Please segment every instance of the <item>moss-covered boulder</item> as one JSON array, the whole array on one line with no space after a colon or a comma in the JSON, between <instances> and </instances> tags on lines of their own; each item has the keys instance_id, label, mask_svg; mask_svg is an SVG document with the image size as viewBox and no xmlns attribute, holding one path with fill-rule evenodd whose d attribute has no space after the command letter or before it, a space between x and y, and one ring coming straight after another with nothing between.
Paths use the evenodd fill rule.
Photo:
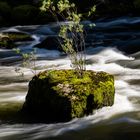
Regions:
<instances>
[{"instance_id":1,"label":"moss-covered boulder","mask_svg":"<svg viewBox=\"0 0 140 140\"><path fill-rule=\"evenodd\" d=\"M15 45L10 38L6 35L0 34L0 48L5 48L9 49L15 47Z\"/></svg>"},{"instance_id":2,"label":"moss-covered boulder","mask_svg":"<svg viewBox=\"0 0 140 140\"><path fill-rule=\"evenodd\" d=\"M33 39L30 35L25 33L19 32L2 32L4 33L0 33L0 48L5 48L9 49L13 48L17 46L15 43L17 42L26 41L32 41Z\"/></svg>"},{"instance_id":3,"label":"moss-covered boulder","mask_svg":"<svg viewBox=\"0 0 140 140\"><path fill-rule=\"evenodd\" d=\"M33 39L30 34L29 34L22 32L4 32L1 34L8 36L13 42L26 41L32 41Z\"/></svg>"},{"instance_id":4,"label":"moss-covered boulder","mask_svg":"<svg viewBox=\"0 0 140 140\"><path fill-rule=\"evenodd\" d=\"M4 102L0 104L0 120L3 122L10 122L8 123L12 122L10 123L17 122L21 122L22 120L22 116L21 118L19 111L20 113L21 107L22 109L23 102Z\"/></svg>"},{"instance_id":5,"label":"moss-covered boulder","mask_svg":"<svg viewBox=\"0 0 140 140\"><path fill-rule=\"evenodd\" d=\"M100 108L104 106L112 106L114 102L114 95L115 91L114 84L114 77L108 73L102 72L84 71L83 76L82 78L78 78L76 72L73 70L51 70L49 71L45 71L33 77L29 84L29 88L25 103L24 104L22 110L23 115L31 119L31 121L42 122L51 122L68 121L74 118L78 118L92 113L94 109L96 109Z\"/></svg>"}]
</instances>

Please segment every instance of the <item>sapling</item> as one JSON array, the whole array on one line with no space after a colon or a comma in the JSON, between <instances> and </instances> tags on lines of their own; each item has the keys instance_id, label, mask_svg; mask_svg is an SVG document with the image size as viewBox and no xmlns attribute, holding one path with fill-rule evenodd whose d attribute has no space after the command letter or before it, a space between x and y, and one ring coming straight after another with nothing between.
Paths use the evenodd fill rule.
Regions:
<instances>
[{"instance_id":1,"label":"sapling","mask_svg":"<svg viewBox=\"0 0 140 140\"><path fill-rule=\"evenodd\" d=\"M86 16L88 17L92 15L95 11L96 10L96 6L93 6L86 14L78 13L78 11L76 5L73 3L71 3L67 0L59 0L56 2L57 1L48 0L44 0L40 9L43 11L48 11L53 15L59 26L60 27L59 36L62 39L59 39L60 44L63 51L67 54L71 61L71 66L76 72L78 76L78 77L82 77L83 71L87 70L86 69L85 62L86 58L85 51L85 33L83 24L81 23L82 19ZM66 21L65 22L65 24L60 24L60 20ZM95 24L93 24L89 26L93 26Z\"/></svg>"},{"instance_id":2,"label":"sapling","mask_svg":"<svg viewBox=\"0 0 140 140\"><path fill-rule=\"evenodd\" d=\"M35 55L36 53L36 49L35 49L32 51L28 53L26 53L22 52L19 48L14 48L13 50L22 57L22 65L23 67L27 67L30 68L33 74L36 75L36 59L37 59ZM20 68L15 68L15 70L17 73L21 73L22 76L24 76L24 74L21 70Z\"/></svg>"}]
</instances>

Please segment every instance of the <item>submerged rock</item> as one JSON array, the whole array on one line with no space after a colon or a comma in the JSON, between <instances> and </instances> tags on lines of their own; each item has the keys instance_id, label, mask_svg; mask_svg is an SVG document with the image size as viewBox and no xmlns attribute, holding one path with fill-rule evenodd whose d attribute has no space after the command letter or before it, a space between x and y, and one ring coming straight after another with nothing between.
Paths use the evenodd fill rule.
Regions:
<instances>
[{"instance_id":1,"label":"submerged rock","mask_svg":"<svg viewBox=\"0 0 140 140\"><path fill-rule=\"evenodd\" d=\"M34 47L47 49L50 50L55 50L64 51L61 45L62 45L65 40L65 39L62 38L56 35L52 36L49 36L45 38L42 42L34 46ZM79 51L83 50L83 46L81 46L79 41L77 41L77 49L75 46L74 48L76 52L78 48L78 52Z\"/></svg>"},{"instance_id":2,"label":"submerged rock","mask_svg":"<svg viewBox=\"0 0 140 140\"><path fill-rule=\"evenodd\" d=\"M40 43L34 46L35 47L40 48L44 48L50 50L60 50L61 46L60 48L60 43L61 41L59 40L63 40L59 38L61 37L55 36L49 36Z\"/></svg>"},{"instance_id":3,"label":"submerged rock","mask_svg":"<svg viewBox=\"0 0 140 140\"><path fill-rule=\"evenodd\" d=\"M9 40L10 38L13 42L26 41L32 41L33 39L30 34L29 34L22 32L14 32L10 31L12 32L2 32L2 34L9 37Z\"/></svg>"},{"instance_id":4,"label":"submerged rock","mask_svg":"<svg viewBox=\"0 0 140 140\"><path fill-rule=\"evenodd\" d=\"M114 102L114 95L115 91L114 84L114 78L113 76L109 74L104 72L84 71L83 76L82 78L78 78L76 72L73 70L54 70L50 71L45 71L33 77L29 84L29 88L28 93L26 97L26 100L21 111L25 117L29 119L29 121L36 122L59 122L68 121L74 118L78 118L92 113L94 109L102 108L104 106L112 106Z\"/></svg>"},{"instance_id":5,"label":"submerged rock","mask_svg":"<svg viewBox=\"0 0 140 140\"><path fill-rule=\"evenodd\" d=\"M8 48L9 49L15 47L15 45L10 38L6 35L0 34L0 48Z\"/></svg>"},{"instance_id":6,"label":"submerged rock","mask_svg":"<svg viewBox=\"0 0 140 140\"><path fill-rule=\"evenodd\" d=\"M17 42L26 41L32 41L33 39L30 35L25 33L19 32L3 32L1 33L0 34L0 48L5 48L9 49L13 48L17 46L15 43Z\"/></svg>"},{"instance_id":7,"label":"submerged rock","mask_svg":"<svg viewBox=\"0 0 140 140\"><path fill-rule=\"evenodd\" d=\"M6 122L11 123L18 122L22 122L22 119L21 121L22 117L20 115L19 111L21 110L23 103L24 102L4 102L0 104L0 118L1 122Z\"/></svg>"}]
</instances>

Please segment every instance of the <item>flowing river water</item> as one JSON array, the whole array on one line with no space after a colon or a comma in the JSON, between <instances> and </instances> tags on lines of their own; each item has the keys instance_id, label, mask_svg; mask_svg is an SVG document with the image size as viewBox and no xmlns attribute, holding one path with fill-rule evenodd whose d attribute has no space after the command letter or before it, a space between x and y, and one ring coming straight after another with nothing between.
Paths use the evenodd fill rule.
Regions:
<instances>
[{"instance_id":1,"label":"flowing river water","mask_svg":"<svg viewBox=\"0 0 140 140\"><path fill-rule=\"evenodd\" d=\"M29 124L25 123L11 122L0 120L0 140L103 140L118 140L122 139L133 140L140 140L140 17L121 17L121 18L101 20L96 21L96 26L93 30L87 26L92 22L86 21L83 23L87 29L87 33L86 44L89 46L86 50L86 55L87 69L99 71L105 71L115 75L115 104L111 107L107 107L94 111L92 115L82 118L73 120L65 123L49 124ZM28 83L34 73L28 68L21 67L21 57L12 50L10 49L0 49L0 114L3 109L8 108L6 109L15 108L23 103L28 90ZM37 44L47 36L53 36L57 34L57 24L50 24L48 25L18 26L6 28L1 28L0 31L19 31L26 32L32 35L34 41L18 43L20 48L23 52L29 52L33 50L33 46ZM70 61L63 53L56 50L48 50L36 48L36 53L37 59L35 63L37 68L37 72L46 69L66 69L70 68ZM15 72L16 69L20 69L24 74L22 77L20 73Z\"/></svg>"}]
</instances>

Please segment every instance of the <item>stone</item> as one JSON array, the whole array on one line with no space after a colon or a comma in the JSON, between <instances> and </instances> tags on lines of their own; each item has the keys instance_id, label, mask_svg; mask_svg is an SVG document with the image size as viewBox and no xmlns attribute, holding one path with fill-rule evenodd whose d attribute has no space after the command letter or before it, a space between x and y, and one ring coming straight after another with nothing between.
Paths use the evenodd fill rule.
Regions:
<instances>
[{"instance_id":1,"label":"stone","mask_svg":"<svg viewBox=\"0 0 140 140\"><path fill-rule=\"evenodd\" d=\"M33 39L30 34L29 34L22 32L15 32L9 31L11 32L4 32L1 34L8 36L13 42L26 41L33 41Z\"/></svg>"},{"instance_id":2,"label":"stone","mask_svg":"<svg viewBox=\"0 0 140 140\"><path fill-rule=\"evenodd\" d=\"M15 47L16 46L12 41L7 35L0 34L0 48L5 48L9 49Z\"/></svg>"},{"instance_id":3,"label":"stone","mask_svg":"<svg viewBox=\"0 0 140 140\"><path fill-rule=\"evenodd\" d=\"M74 70L50 70L48 71L44 71L33 77L29 84L29 89L27 94L26 99L21 111L23 115L26 119L27 118L32 122L44 122L48 123L53 122L62 122L69 121L74 118L78 118L83 117L90 114L96 109L103 108L101 107L108 106L112 106L114 102L115 89L114 84L114 77L111 75L107 73L103 72L96 72L88 70L89 71L83 71L83 75L81 79L77 77L77 72Z\"/></svg>"},{"instance_id":4,"label":"stone","mask_svg":"<svg viewBox=\"0 0 140 140\"><path fill-rule=\"evenodd\" d=\"M60 37L56 36L49 36L40 43L34 46L35 47L40 48L44 48L50 50L59 50L61 47L59 41Z\"/></svg>"},{"instance_id":5,"label":"stone","mask_svg":"<svg viewBox=\"0 0 140 140\"><path fill-rule=\"evenodd\" d=\"M51 36L53 35L46 37L46 39L45 39L40 43L34 46L34 47L47 49L50 50L56 50L63 51L64 53L63 47L62 49L61 44L63 44L63 42L65 39L64 40L60 37L56 35ZM77 41L77 47L78 48L74 47L75 51L79 51L79 52L85 48L81 48L80 44L79 46L80 42L80 41ZM80 40L82 38L78 39ZM86 45L85 47L87 47Z\"/></svg>"},{"instance_id":6,"label":"stone","mask_svg":"<svg viewBox=\"0 0 140 140\"><path fill-rule=\"evenodd\" d=\"M0 105L0 118L1 122L8 123L12 123L16 122L14 123L21 122L22 122L22 116L21 118L19 111L20 113L21 107L22 109L23 102L5 102L1 104Z\"/></svg>"},{"instance_id":7,"label":"stone","mask_svg":"<svg viewBox=\"0 0 140 140\"><path fill-rule=\"evenodd\" d=\"M26 41L32 41L33 39L30 35L25 33L19 32L2 32L0 35L0 48L5 48L9 49L13 48L17 46L15 43L17 42Z\"/></svg>"}]
</instances>

